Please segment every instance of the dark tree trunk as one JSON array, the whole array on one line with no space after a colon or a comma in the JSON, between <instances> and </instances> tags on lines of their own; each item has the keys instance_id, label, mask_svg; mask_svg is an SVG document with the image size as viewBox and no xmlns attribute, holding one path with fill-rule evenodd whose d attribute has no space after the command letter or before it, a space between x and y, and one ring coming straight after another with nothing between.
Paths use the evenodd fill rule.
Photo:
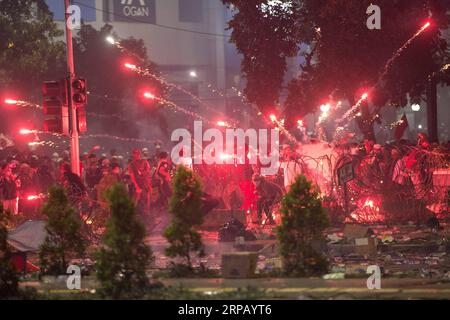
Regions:
<instances>
[{"instance_id":1,"label":"dark tree trunk","mask_svg":"<svg viewBox=\"0 0 450 320\"><path fill-rule=\"evenodd\" d=\"M430 142L434 143L434 142L438 143L438 134L437 111L437 86L435 78L431 78L428 83L427 92L427 115L428 137Z\"/></svg>"}]
</instances>

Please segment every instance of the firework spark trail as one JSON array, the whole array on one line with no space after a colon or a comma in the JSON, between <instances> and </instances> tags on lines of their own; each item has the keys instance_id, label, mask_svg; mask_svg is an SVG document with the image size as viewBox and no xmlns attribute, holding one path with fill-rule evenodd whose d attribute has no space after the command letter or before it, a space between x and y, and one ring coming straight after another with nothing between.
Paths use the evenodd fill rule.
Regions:
<instances>
[{"instance_id":1,"label":"firework spark trail","mask_svg":"<svg viewBox=\"0 0 450 320\"><path fill-rule=\"evenodd\" d=\"M280 130L283 134L284 133L289 140L290 141L294 143L298 143L297 139L285 128L283 123L278 120L277 120L275 116L271 116L271 121L276 124L276 128Z\"/></svg>"},{"instance_id":2,"label":"firework spark trail","mask_svg":"<svg viewBox=\"0 0 450 320\"><path fill-rule=\"evenodd\" d=\"M379 78L376 85L373 87L377 87L386 75L388 72L390 68L393 63L412 42L430 26L430 22L428 22L420 29L409 39L403 44L403 46L398 49L394 54L387 62L384 68L382 73Z\"/></svg>"},{"instance_id":3,"label":"firework spark trail","mask_svg":"<svg viewBox=\"0 0 450 320\"><path fill-rule=\"evenodd\" d=\"M384 67L382 72L378 79L376 84L369 88L369 92L373 92L381 83L382 79L388 74L390 68L393 63L412 42L420 35L430 26L430 22L428 22L423 26L410 38L399 48L387 62ZM341 123L346 120L348 120L348 117L352 116L355 112L359 108L363 101L367 99L368 97L365 93L359 101L346 112L343 117L337 120L337 123Z\"/></svg>"},{"instance_id":4,"label":"firework spark trail","mask_svg":"<svg viewBox=\"0 0 450 320\"><path fill-rule=\"evenodd\" d=\"M224 114L216 110L211 108L206 104L198 97L190 92L179 86L175 84L168 82L164 79L163 78L156 75L149 71L149 70L138 67L137 67L133 69L133 70L142 75L151 77L153 78L162 84L176 89L182 92L190 97L197 102L206 109L215 113L224 118ZM237 126L238 122L238 121L229 117L227 117L232 124L233 122L233 126ZM199 115L196 117L200 118L203 117ZM171 104L173 104L172 101Z\"/></svg>"},{"instance_id":5,"label":"firework spark trail","mask_svg":"<svg viewBox=\"0 0 450 320\"><path fill-rule=\"evenodd\" d=\"M178 105L173 102L157 97L153 97L155 100L159 101L164 105L171 107L176 110L185 113L185 114L213 125L216 125L216 123L196 113L186 109ZM135 121L126 119L116 114L100 114L91 112L87 112L87 116L88 115L101 118L115 118L119 120L126 121ZM32 103L27 101L18 100L14 103L19 106L31 107L39 109L43 109L42 105ZM89 93L89 95L110 99L117 100L115 99ZM144 127L150 128L148 125ZM44 133L43 131L39 133Z\"/></svg>"},{"instance_id":6,"label":"firework spark trail","mask_svg":"<svg viewBox=\"0 0 450 320\"><path fill-rule=\"evenodd\" d=\"M158 141L156 140L150 140L135 138L129 138L104 134L91 134L87 135L83 135L79 137L84 139L91 138L96 138L94 139L101 138L111 139L115 140L129 142L135 142L152 144Z\"/></svg>"},{"instance_id":7,"label":"firework spark trail","mask_svg":"<svg viewBox=\"0 0 450 320\"><path fill-rule=\"evenodd\" d=\"M211 121L208 119L198 114L181 107L174 103L170 101L160 98L156 98L156 100L160 101L164 104L175 109L175 110L179 111L199 120L201 120L204 122L209 123L213 125L216 125L216 123Z\"/></svg>"},{"instance_id":8,"label":"firework spark trail","mask_svg":"<svg viewBox=\"0 0 450 320\"><path fill-rule=\"evenodd\" d=\"M40 109L42 109L44 108L40 105L29 102L30 101L18 100L7 99L6 98L5 103L9 104L13 104L17 106L24 107L28 107Z\"/></svg>"},{"instance_id":9,"label":"firework spark trail","mask_svg":"<svg viewBox=\"0 0 450 320\"><path fill-rule=\"evenodd\" d=\"M215 113L224 118L224 114L212 108L206 104L198 97L190 92L179 86L170 82L155 74L151 72L146 68L139 67L135 65L128 65L132 67L130 69L142 75L151 77L159 82L164 85L171 87L180 91L187 95L197 102L206 109ZM113 44L123 53L129 54L135 57L143 64L145 64L145 60L140 57L122 46L119 41L115 41ZM230 118L234 125L238 125L239 121Z\"/></svg>"},{"instance_id":10,"label":"firework spark trail","mask_svg":"<svg viewBox=\"0 0 450 320\"><path fill-rule=\"evenodd\" d=\"M368 96L368 94L363 94L361 98L357 101L357 103L348 110L341 118L336 121L339 124L343 122L343 121L348 119L348 117L353 116L353 115L359 108L364 101L367 100Z\"/></svg>"},{"instance_id":11,"label":"firework spark trail","mask_svg":"<svg viewBox=\"0 0 450 320\"><path fill-rule=\"evenodd\" d=\"M431 79L435 77L440 73L446 71L450 68L450 64L445 64L447 65L442 66L440 69L429 76L429 79Z\"/></svg>"}]
</instances>

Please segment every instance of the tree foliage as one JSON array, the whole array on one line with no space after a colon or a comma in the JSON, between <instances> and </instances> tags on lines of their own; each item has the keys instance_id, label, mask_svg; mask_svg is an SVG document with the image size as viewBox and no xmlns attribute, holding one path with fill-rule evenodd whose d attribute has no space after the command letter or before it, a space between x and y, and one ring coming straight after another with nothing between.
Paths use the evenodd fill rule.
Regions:
<instances>
[{"instance_id":1,"label":"tree foliage","mask_svg":"<svg viewBox=\"0 0 450 320\"><path fill-rule=\"evenodd\" d=\"M111 216L107 223L107 229L102 241L102 246L96 253L97 258L96 262L97 272L97 276L101 284L100 293L104 296L116 299L123 298L138 298L143 296L148 289L149 284L149 280L146 274L146 270L153 261L153 256L151 248L145 244L145 227L138 219L133 201L129 197L125 188L122 184L117 184L107 191L107 197L109 204Z\"/></svg>"},{"instance_id":2,"label":"tree foliage","mask_svg":"<svg viewBox=\"0 0 450 320\"><path fill-rule=\"evenodd\" d=\"M280 1L280 6L273 1L261 0L223 0L223 2L231 7L235 14L228 24L232 32L230 41L236 45L238 52L243 53L242 69L247 81L245 92L247 98L251 103L255 103L262 111L273 107L278 101L282 86L287 63L286 59L297 54L300 41L300 29L303 23L299 15L299 5L291 1Z\"/></svg>"},{"instance_id":3,"label":"tree foliage","mask_svg":"<svg viewBox=\"0 0 450 320\"><path fill-rule=\"evenodd\" d=\"M11 253L7 243L7 223L9 214L3 210L3 207L0 203L0 299L4 298L8 298L12 297L17 296L19 290L18 285L19 279L16 271L12 265L10 259L10 255Z\"/></svg>"},{"instance_id":4,"label":"tree foliage","mask_svg":"<svg viewBox=\"0 0 450 320\"><path fill-rule=\"evenodd\" d=\"M185 267L192 269L191 255L194 251L200 256L204 255L201 235L195 230L195 226L201 225L203 221L203 216L201 212L201 199L202 193L201 188L201 184L197 176L190 170L183 166L179 166L173 183L173 194L170 200L169 207L169 211L172 215L172 221L163 234L167 239L170 245L166 250L166 254L171 257L175 257L179 256L185 260Z\"/></svg>"},{"instance_id":5,"label":"tree foliage","mask_svg":"<svg viewBox=\"0 0 450 320\"><path fill-rule=\"evenodd\" d=\"M233 31L231 41L235 43L244 58L242 69L248 80L246 93L251 102L257 102L254 97L259 95L263 102L258 102L259 106L272 103L278 97L285 69L285 58L297 54L296 48L303 42L309 44L309 49L301 52L306 61L300 67L300 76L288 85L288 98L286 104L288 125L292 125L295 118L317 111L318 106L332 98L336 100L347 100L352 104L358 100L364 90L377 84L377 88L371 95L371 101L376 109L386 105L405 106L408 93L415 103L422 98L426 89L428 76L437 71L450 60L449 48L443 32L450 24L450 3L446 0L382 0L375 2L381 9L381 30L369 30L366 25L367 16L366 11L373 1L367 0L280 0L276 1L268 0L224 0L224 3L233 4L237 12L229 24ZM388 73L383 76L386 63L401 46L422 27L429 18L433 24L392 62ZM266 17L261 11L261 6L271 4L273 9ZM438 81L449 81L449 77L442 74L438 76ZM286 16L280 13L285 7L292 8ZM287 43L290 50L284 50L280 43ZM269 91L272 97L267 97Z\"/></svg>"},{"instance_id":6,"label":"tree foliage","mask_svg":"<svg viewBox=\"0 0 450 320\"><path fill-rule=\"evenodd\" d=\"M65 190L61 187L52 187L49 191L49 196L47 201L42 209L42 214L47 218L45 227L47 235L39 253L41 273L46 274L57 275L66 274L67 268L71 258L83 258L87 243L82 234L82 222L77 212L70 204Z\"/></svg>"},{"instance_id":7,"label":"tree foliage","mask_svg":"<svg viewBox=\"0 0 450 320\"><path fill-rule=\"evenodd\" d=\"M55 79L65 75L65 46L61 39L64 34L62 30L58 29L44 0L1 0L0 6L0 100L8 97L40 103L41 97L41 81ZM32 126L32 122L29 108L1 108L0 113L0 126L3 132L9 132L17 130L17 122ZM27 118L29 123L24 123Z\"/></svg>"},{"instance_id":8,"label":"tree foliage","mask_svg":"<svg viewBox=\"0 0 450 320\"><path fill-rule=\"evenodd\" d=\"M289 275L302 277L307 276L319 275L327 272L328 262L324 256L312 244L324 241L323 231L329 224L328 217L322 206L319 193L315 186L302 175L300 175L282 200L281 214L282 214L281 224L278 228L278 238L280 242L280 252L283 259L284 271Z\"/></svg>"},{"instance_id":9,"label":"tree foliage","mask_svg":"<svg viewBox=\"0 0 450 320\"><path fill-rule=\"evenodd\" d=\"M0 6L0 82L10 87L15 87L24 93L37 97L40 92L40 83L48 74L54 74L58 71L65 70L63 64L65 55L64 44L59 38L64 35L63 31L58 29L44 0L1 0Z\"/></svg>"}]
</instances>

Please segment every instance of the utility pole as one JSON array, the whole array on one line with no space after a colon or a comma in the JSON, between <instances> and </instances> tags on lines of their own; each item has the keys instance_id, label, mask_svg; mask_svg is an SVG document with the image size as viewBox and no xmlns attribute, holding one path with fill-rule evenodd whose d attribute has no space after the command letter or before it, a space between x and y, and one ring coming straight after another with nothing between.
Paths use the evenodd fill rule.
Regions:
<instances>
[{"instance_id":1,"label":"utility pole","mask_svg":"<svg viewBox=\"0 0 450 320\"><path fill-rule=\"evenodd\" d=\"M71 123L70 130L70 142L71 164L72 172L80 176L80 170L79 141L77 119L77 112L76 107L73 101L72 90L72 84L75 77L75 72L73 52L72 31L70 27L68 22L70 18L70 14L68 13L68 9L70 5L70 0L65 0L65 18L66 36L67 64L69 76L68 87L69 118Z\"/></svg>"}]
</instances>

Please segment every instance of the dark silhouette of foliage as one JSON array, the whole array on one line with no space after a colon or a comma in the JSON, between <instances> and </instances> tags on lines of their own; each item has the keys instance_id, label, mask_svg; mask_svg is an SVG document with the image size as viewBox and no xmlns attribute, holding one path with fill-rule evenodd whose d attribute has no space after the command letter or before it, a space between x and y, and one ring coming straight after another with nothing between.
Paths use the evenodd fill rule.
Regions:
<instances>
[{"instance_id":1,"label":"dark silhouette of foliage","mask_svg":"<svg viewBox=\"0 0 450 320\"><path fill-rule=\"evenodd\" d=\"M42 274L59 275L66 274L69 263L72 258L83 258L87 243L82 233L82 222L80 217L76 210L72 207L69 201L65 190L61 187L52 187L49 191L49 197L42 209L42 214L47 218L45 227L47 234L46 238L40 249L39 255Z\"/></svg>"},{"instance_id":2,"label":"dark silhouette of foliage","mask_svg":"<svg viewBox=\"0 0 450 320\"><path fill-rule=\"evenodd\" d=\"M139 298L146 294L149 288L149 280L146 274L147 269L153 261L153 254L151 248L145 244L146 231L144 226L137 217L135 205L122 184L117 184L107 191L107 197L109 204L111 216L107 223L107 229L102 241L102 246L96 253L96 259L97 276L101 284L99 292L102 296L118 299L123 298Z\"/></svg>"},{"instance_id":3,"label":"dark silhouette of foliage","mask_svg":"<svg viewBox=\"0 0 450 320\"><path fill-rule=\"evenodd\" d=\"M309 276L320 275L326 273L328 268L328 262L321 252L319 252L315 246L320 244L324 240L323 231L329 224L328 217L322 206L318 191L304 175L300 175L282 200L281 212L282 216L281 224L278 228L278 238L280 242L280 250L283 261L283 266L284 270L287 275L304 277Z\"/></svg>"},{"instance_id":4,"label":"dark silhouette of foliage","mask_svg":"<svg viewBox=\"0 0 450 320\"><path fill-rule=\"evenodd\" d=\"M163 234L167 239L170 245L166 250L166 254L170 257L182 257L185 261L185 267L192 270L192 252L196 252L200 256L204 255L201 235L195 230L195 226L201 225L203 221L203 216L201 212L201 184L197 176L190 170L182 166L179 166L173 182L173 194L170 200L169 211L172 215L172 221Z\"/></svg>"}]
</instances>

